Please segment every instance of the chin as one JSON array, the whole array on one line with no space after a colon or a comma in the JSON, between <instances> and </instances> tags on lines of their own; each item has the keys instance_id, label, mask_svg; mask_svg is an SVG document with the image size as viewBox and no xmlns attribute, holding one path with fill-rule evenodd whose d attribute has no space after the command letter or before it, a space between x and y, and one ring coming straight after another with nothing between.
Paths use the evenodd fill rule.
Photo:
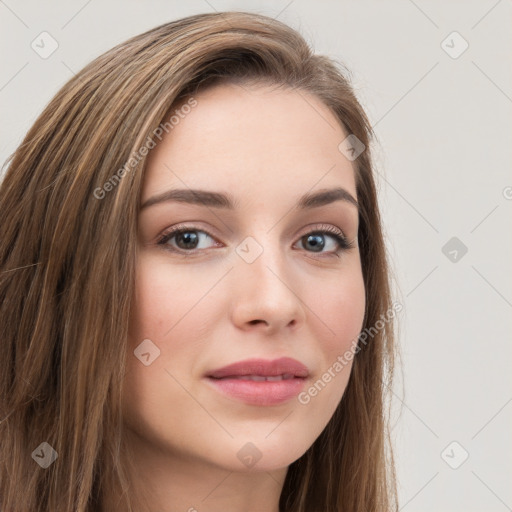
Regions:
<instances>
[{"instance_id":1,"label":"chin","mask_svg":"<svg viewBox=\"0 0 512 512\"><path fill-rule=\"evenodd\" d=\"M236 460L234 466L230 464L232 470L240 472L269 471L273 471L286 468L302 456L311 445L298 446L292 439L288 438L288 443L283 439L277 437L269 443L269 440L252 441L247 441L236 447Z\"/></svg>"}]
</instances>

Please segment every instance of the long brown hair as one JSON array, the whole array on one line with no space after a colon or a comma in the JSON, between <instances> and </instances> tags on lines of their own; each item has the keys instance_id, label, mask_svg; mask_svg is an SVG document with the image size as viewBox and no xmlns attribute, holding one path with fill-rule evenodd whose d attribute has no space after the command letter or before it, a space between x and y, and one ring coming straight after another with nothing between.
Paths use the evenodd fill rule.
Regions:
<instances>
[{"instance_id":1,"label":"long brown hair","mask_svg":"<svg viewBox=\"0 0 512 512\"><path fill-rule=\"evenodd\" d=\"M395 348L392 318L379 330L373 326L391 310L390 275L379 212L370 149L375 134L347 78L349 73L327 57L313 54L305 40L292 28L265 16L240 11L197 15L164 24L128 40L95 59L62 87L41 114L8 162L9 166L0 188L0 350L3 360L0 370L0 506L4 512L90 512L100 510L106 493L115 485L129 489L121 405L131 300L134 289L138 211L146 157L141 150L177 106L201 90L219 81L262 82L313 93L331 109L346 132L355 135L367 148L355 161L357 194L360 207L359 242L366 297L364 328L376 331L355 356L351 376L343 398L325 429L303 456L289 466L279 505L283 512L387 512L396 508L396 487L386 410L386 390L391 384ZM138 510L128 498L124 510Z\"/></svg>"}]
</instances>

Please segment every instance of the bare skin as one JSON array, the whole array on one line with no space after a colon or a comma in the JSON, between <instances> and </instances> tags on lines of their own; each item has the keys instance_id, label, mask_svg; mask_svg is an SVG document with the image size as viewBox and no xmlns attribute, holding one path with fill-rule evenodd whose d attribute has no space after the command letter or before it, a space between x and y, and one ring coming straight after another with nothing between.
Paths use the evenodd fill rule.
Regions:
<instances>
[{"instance_id":1,"label":"bare skin","mask_svg":"<svg viewBox=\"0 0 512 512\"><path fill-rule=\"evenodd\" d=\"M354 342L362 328L365 306L364 285L357 242L358 208L344 199L299 212L294 205L303 194L341 187L357 200L353 165L337 148L347 134L323 102L306 92L260 86L243 87L223 84L196 95L197 106L150 152L141 203L171 189L198 189L229 194L238 204L234 210L180 202L163 202L141 209L139 221L139 250L135 292L130 329L130 351L125 385L124 416L139 476L135 483L146 490L152 512L279 512L279 499L289 465L303 455L324 429L343 396L351 369L351 362L339 372L305 404L295 398L276 405L253 405L222 393L210 385L205 374L228 364L251 358L275 359L286 355L306 364L310 373L303 389L307 391ZM317 253L306 235L327 228L339 230L354 247L342 250L330 232L319 235L324 248ZM192 249L178 235L159 245L162 234L184 222L198 244ZM146 339L161 352L147 367L132 353ZM239 246L263 252L250 264L236 250ZM249 466L240 455L247 452L258 461ZM250 236L258 245L241 244Z\"/></svg>"}]
</instances>

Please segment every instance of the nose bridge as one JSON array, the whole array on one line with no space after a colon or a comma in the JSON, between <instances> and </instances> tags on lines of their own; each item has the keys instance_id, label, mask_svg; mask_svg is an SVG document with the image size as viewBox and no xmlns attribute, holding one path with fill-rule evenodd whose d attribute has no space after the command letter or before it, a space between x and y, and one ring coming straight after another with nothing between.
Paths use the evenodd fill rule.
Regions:
<instances>
[{"instance_id":1,"label":"nose bridge","mask_svg":"<svg viewBox=\"0 0 512 512\"><path fill-rule=\"evenodd\" d=\"M250 280L254 279L260 283L260 287L280 288L284 285L282 281L287 281L290 268L286 264L286 254L280 242L277 238L277 230L266 232L262 230L258 234L247 236L238 246L236 250L239 260L237 265L244 278Z\"/></svg>"},{"instance_id":2,"label":"nose bridge","mask_svg":"<svg viewBox=\"0 0 512 512\"><path fill-rule=\"evenodd\" d=\"M302 305L293 282L292 268L288 265L286 252L277 238L277 231L266 232L262 231L255 235L246 237L236 248L235 271L234 277L237 281L235 302L235 318L238 323L245 323L263 320L269 325L282 326L299 321L303 317Z\"/></svg>"}]
</instances>

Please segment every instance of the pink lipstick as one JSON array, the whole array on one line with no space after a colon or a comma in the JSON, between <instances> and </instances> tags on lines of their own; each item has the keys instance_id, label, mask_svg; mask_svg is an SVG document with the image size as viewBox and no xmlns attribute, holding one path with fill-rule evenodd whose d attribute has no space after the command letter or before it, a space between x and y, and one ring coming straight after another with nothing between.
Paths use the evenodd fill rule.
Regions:
<instances>
[{"instance_id":1,"label":"pink lipstick","mask_svg":"<svg viewBox=\"0 0 512 512\"><path fill-rule=\"evenodd\" d=\"M301 391L309 374L308 368L297 360L287 357L283 357L272 361L261 359L251 359L238 362L207 373L206 377L209 383L220 392L249 404L266 406L281 404L291 399Z\"/></svg>"}]
</instances>

